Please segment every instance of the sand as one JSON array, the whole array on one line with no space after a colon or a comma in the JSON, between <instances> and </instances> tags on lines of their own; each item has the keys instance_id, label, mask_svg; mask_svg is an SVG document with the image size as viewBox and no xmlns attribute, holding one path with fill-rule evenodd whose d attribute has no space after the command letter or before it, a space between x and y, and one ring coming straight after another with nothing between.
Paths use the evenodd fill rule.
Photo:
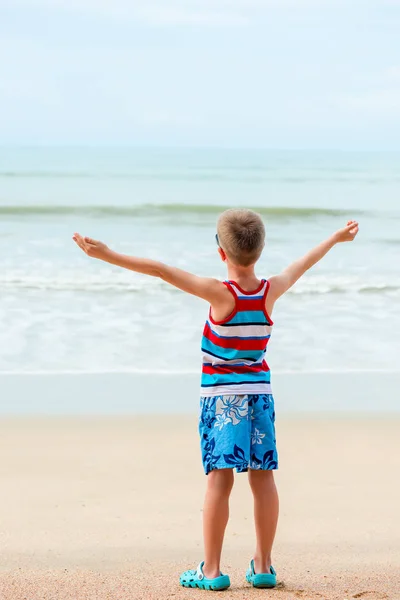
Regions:
<instances>
[{"instance_id":1,"label":"sand","mask_svg":"<svg viewBox=\"0 0 400 600\"><path fill-rule=\"evenodd\" d=\"M202 557L201 510L205 479L201 467L195 418L188 416L123 416L114 417L1 417L0 422L0 548L0 600L85 600L194 599L207 597L207 592L182 589L177 582L181 571L197 564ZM243 578L254 544L250 496L245 475L237 476L231 504L231 520L226 535L223 570L231 575L232 588L216 597L242 599L263 597L280 599L400 599L400 435L400 417L325 416L281 417L277 424L281 468L276 476L281 498L281 516L273 560L281 583L276 591L252 590Z\"/></svg>"}]
</instances>

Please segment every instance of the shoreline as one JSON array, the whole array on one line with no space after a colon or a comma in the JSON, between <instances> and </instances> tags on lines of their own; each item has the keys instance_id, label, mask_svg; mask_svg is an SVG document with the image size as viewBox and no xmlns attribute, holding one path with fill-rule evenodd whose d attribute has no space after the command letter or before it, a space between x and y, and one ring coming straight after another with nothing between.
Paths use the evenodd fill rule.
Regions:
<instances>
[{"instance_id":1,"label":"shoreline","mask_svg":"<svg viewBox=\"0 0 400 600\"><path fill-rule=\"evenodd\" d=\"M47 414L69 415L98 414L112 415L135 414L178 414L192 415L197 414L200 394L200 376L192 373L174 374L158 374L119 372L115 373L35 374L0 374L0 384L2 391L0 402L0 415ZM400 414L400 404L392 390L400 389L400 372L350 372L276 373L272 376L273 391L278 414L323 413Z\"/></svg>"}]
</instances>

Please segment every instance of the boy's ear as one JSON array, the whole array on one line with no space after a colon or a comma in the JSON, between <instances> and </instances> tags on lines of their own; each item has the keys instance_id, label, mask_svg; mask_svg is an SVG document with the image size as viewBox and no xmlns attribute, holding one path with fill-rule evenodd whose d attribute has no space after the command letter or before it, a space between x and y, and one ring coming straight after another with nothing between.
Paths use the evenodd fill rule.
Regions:
<instances>
[{"instance_id":1,"label":"boy's ear","mask_svg":"<svg viewBox=\"0 0 400 600\"><path fill-rule=\"evenodd\" d=\"M218 252L220 256L222 261L226 262L227 258L226 254L222 248L220 247L218 247Z\"/></svg>"}]
</instances>

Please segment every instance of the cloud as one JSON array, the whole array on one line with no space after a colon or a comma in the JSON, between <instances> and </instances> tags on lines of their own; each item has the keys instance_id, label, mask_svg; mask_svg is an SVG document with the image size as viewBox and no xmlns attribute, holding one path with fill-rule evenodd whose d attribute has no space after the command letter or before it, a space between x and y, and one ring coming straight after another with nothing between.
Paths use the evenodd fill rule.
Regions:
<instances>
[{"instance_id":1,"label":"cloud","mask_svg":"<svg viewBox=\"0 0 400 600\"><path fill-rule=\"evenodd\" d=\"M196 25L217 26L242 25L248 23L248 17L244 14L237 11L226 14L224 12L211 9L198 8L190 10L187 8L177 6L173 7L164 5L152 7L148 5L136 11L132 17L133 19L143 21L149 24L160 25Z\"/></svg>"},{"instance_id":2,"label":"cloud","mask_svg":"<svg viewBox=\"0 0 400 600\"><path fill-rule=\"evenodd\" d=\"M358 113L361 111L365 114L382 118L384 120L396 118L400 118L400 90L392 89L384 89L366 92L362 94L349 95L341 98L339 102L341 106L352 110Z\"/></svg>"},{"instance_id":3,"label":"cloud","mask_svg":"<svg viewBox=\"0 0 400 600\"><path fill-rule=\"evenodd\" d=\"M249 0L245 3L241 0L217 0L216 2L195 0L172 0L165 2L158 0L140 0L134 3L128 0L15 0L14 7L31 10L37 8L49 11L49 14L61 13L80 14L91 18L110 19L117 21L143 23L158 26L183 25L222 26L243 25L249 22L254 16L254 11L263 11L263 4L257 0ZM0 0L0 8L2 4L2 0Z\"/></svg>"},{"instance_id":4,"label":"cloud","mask_svg":"<svg viewBox=\"0 0 400 600\"><path fill-rule=\"evenodd\" d=\"M400 85L400 65L395 65L393 66L387 67L383 72L383 78L388 81L391 82L398 82Z\"/></svg>"},{"instance_id":5,"label":"cloud","mask_svg":"<svg viewBox=\"0 0 400 600\"><path fill-rule=\"evenodd\" d=\"M349 94L343 95L338 98L338 105L342 108L349 110L359 116L367 116L376 118L383 121L394 119L397 121L400 117L400 66L395 65L384 68L364 83L364 89Z\"/></svg>"},{"instance_id":6,"label":"cloud","mask_svg":"<svg viewBox=\"0 0 400 600\"><path fill-rule=\"evenodd\" d=\"M306 9L322 9L330 7L337 9L348 6L347 0L168 0L138 0L134 3L130 0L15 0L14 5L31 9L37 7L47 9L52 11L59 10L89 15L93 17L108 18L125 21L142 22L152 25L195 25L218 26L244 25L256 21L260 18L266 18L275 10L301 13Z\"/></svg>"}]
</instances>

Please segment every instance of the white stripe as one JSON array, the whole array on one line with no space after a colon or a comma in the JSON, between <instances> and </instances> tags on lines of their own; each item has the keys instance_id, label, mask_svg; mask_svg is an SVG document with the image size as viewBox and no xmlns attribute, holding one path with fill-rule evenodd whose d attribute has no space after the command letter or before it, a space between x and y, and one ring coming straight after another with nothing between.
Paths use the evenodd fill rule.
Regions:
<instances>
[{"instance_id":1,"label":"white stripe","mask_svg":"<svg viewBox=\"0 0 400 600\"><path fill-rule=\"evenodd\" d=\"M201 396L206 397L216 396L223 395L237 395L272 394L271 384L267 383L261 383L256 385L248 385L244 384L235 386L226 386L220 385L211 387L201 388L200 392Z\"/></svg>"},{"instance_id":2,"label":"white stripe","mask_svg":"<svg viewBox=\"0 0 400 600\"><path fill-rule=\"evenodd\" d=\"M238 289L234 283L230 284L230 286L233 290L236 295L240 298L252 298L264 295L266 288L268 284L268 280L267 282L266 280L262 288L258 292L251 294L245 294L245 295Z\"/></svg>"},{"instance_id":3,"label":"white stripe","mask_svg":"<svg viewBox=\"0 0 400 600\"><path fill-rule=\"evenodd\" d=\"M263 337L271 334L272 330L272 326L266 325L251 325L225 326L217 325L208 320L208 322L212 331L219 336L226 337Z\"/></svg>"},{"instance_id":4,"label":"white stripe","mask_svg":"<svg viewBox=\"0 0 400 600\"><path fill-rule=\"evenodd\" d=\"M221 364L234 365L235 363L239 364L243 364L251 366L252 365L256 365L260 364L261 365L265 357L266 352L263 352L259 360L256 361L238 358L229 360L225 359L221 359L207 353L208 352L203 352L203 363Z\"/></svg>"}]
</instances>

